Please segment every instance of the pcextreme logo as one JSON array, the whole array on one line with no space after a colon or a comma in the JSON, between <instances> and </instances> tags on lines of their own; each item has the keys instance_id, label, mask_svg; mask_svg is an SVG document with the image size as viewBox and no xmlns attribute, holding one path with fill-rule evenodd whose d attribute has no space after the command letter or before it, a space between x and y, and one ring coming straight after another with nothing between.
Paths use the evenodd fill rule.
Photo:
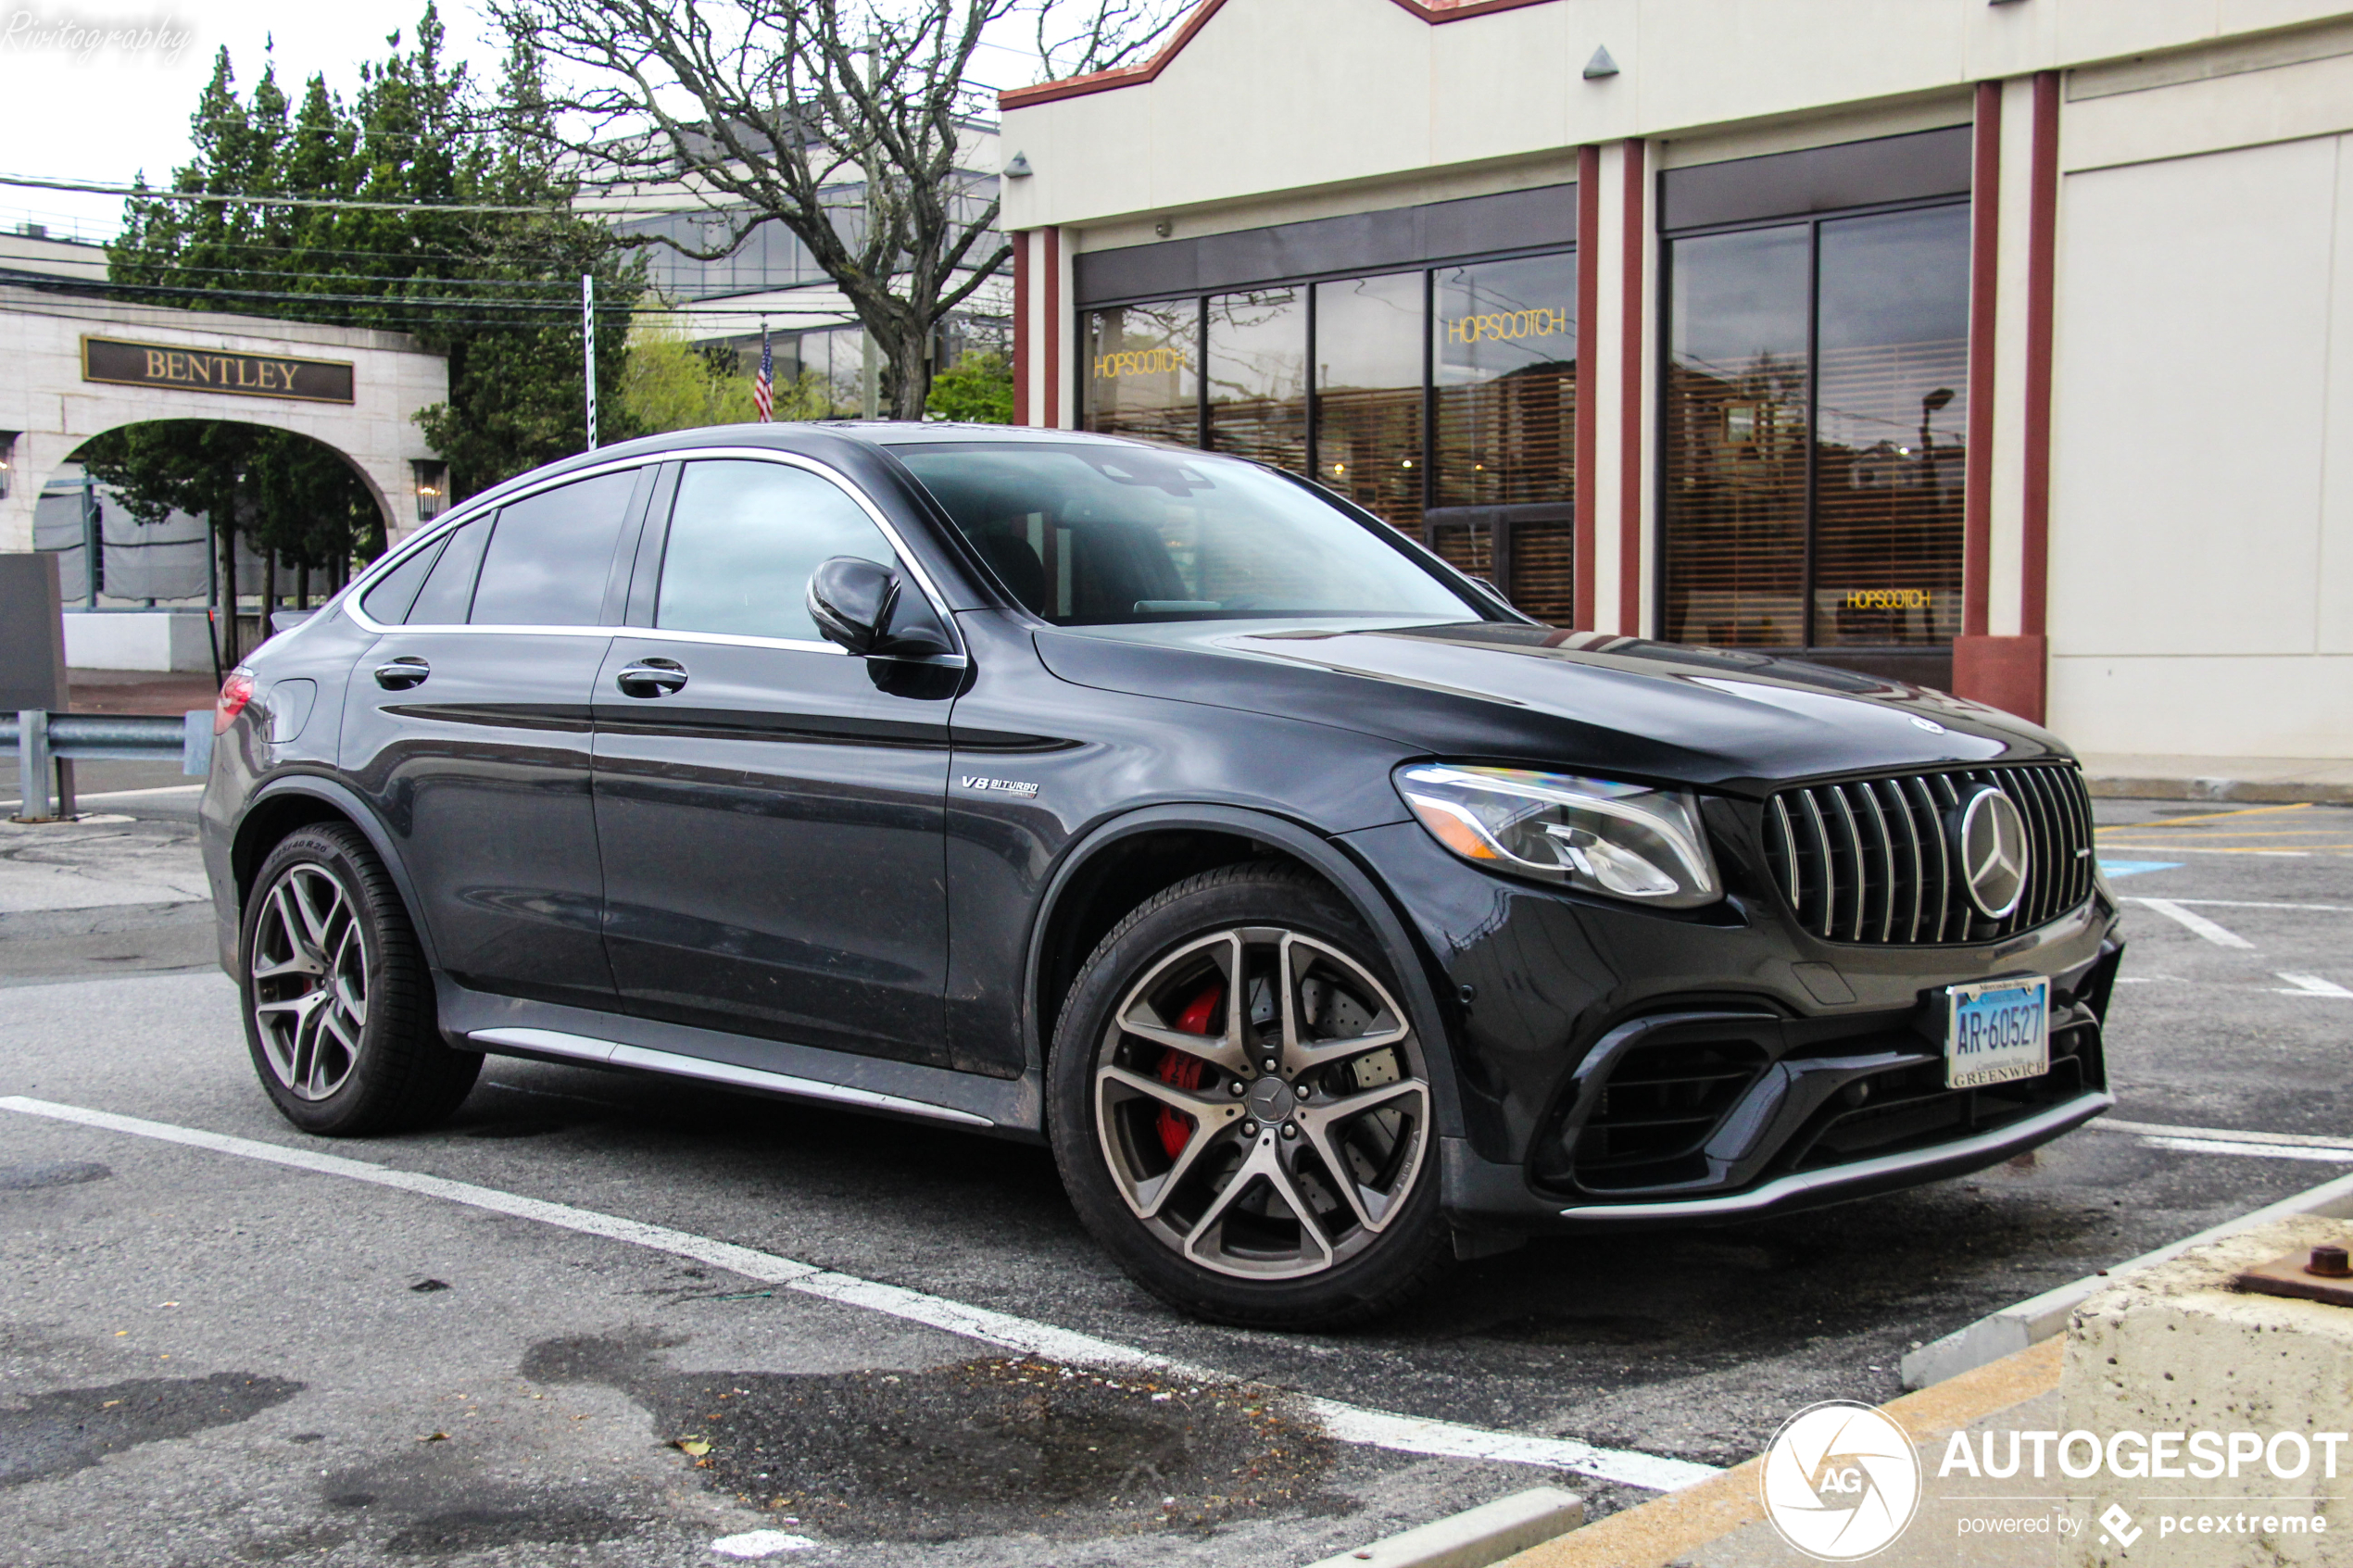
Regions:
<instances>
[{"instance_id":1,"label":"pcextreme logo","mask_svg":"<svg viewBox=\"0 0 2353 1568\"><path fill-rule=\"evenodd\" d=\"M1848 1562L1869 1557L1895 1541L1911 1523L1920 1499L1922 1477L1911 1439L1896 1422L1872 1407L1847 1401L1828 1401L1801 1410L1780 1429L1767 1451L1761 1480L1762 1500L1770 1523L1787 1544L1803 1554L1825 1562Z\"/></svg>"}]
</instances>

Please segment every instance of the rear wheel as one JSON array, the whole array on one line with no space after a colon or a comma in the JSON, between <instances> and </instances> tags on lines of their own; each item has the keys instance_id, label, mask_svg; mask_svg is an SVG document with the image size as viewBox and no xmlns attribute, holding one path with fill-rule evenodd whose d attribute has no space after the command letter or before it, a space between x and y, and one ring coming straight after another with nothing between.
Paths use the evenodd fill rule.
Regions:
<instances>
[{"instance_id":1,"label":"rear wheel","mask_svg":"<svg viewBox=\"0 0 2353 1568\"><path fill-rule=\"evenodd\" d=\"M481 1068L481 1055L449 1049L435 1029L431 981L408 915L383 864L359 833L341 824L314 824L294 832L272 850L258 872L245 913L240 945L243 1009L250 1050L258 1076L283 1116L306 1132L326 1135L357 1135L414 1129L442 1120L464 1099Z\"/></svg>"},{"instance_id":2,"label":"rear wheel","mask_svg":"<svg viewBox=\"0 0 2353 1568\"><path fill-rule=\"evenodd\" d=\"M1074 984L1054 1037L1052 1144L1082 1221L1143 1285L1182 1310L1223 1321L1266 1326L1329 1325L1365 1319L1397 1305L1440 1274L1452 1257L1438 1209L1428 1062L1386 964L1346 905L1326 884L1289 869L1246 865L1212 871L1168 888L1134 912L1101 943Z\"/></svg>"}]
</instances>

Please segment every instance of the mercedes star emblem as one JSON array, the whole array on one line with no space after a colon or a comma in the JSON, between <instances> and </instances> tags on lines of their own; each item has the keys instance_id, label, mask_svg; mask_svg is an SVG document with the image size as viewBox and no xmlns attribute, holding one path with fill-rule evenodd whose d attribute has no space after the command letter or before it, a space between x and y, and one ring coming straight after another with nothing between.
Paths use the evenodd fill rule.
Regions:
<instances>
[{"instance_id":1,"label":"mercedes star emblem","mask_svg":"<svg viewBox=\"0 0 2353 1568\"><path fill-rule=\"evenodd\" d=\"M1958 805L1955 847L1962 880L1973 906L1988 919L2004 919L2017 909L2024 892L2030 867L2031 853L2027 826L2018 808L2003 791L1991 784L1982 785Z\"/></svg>"}]
</instances>

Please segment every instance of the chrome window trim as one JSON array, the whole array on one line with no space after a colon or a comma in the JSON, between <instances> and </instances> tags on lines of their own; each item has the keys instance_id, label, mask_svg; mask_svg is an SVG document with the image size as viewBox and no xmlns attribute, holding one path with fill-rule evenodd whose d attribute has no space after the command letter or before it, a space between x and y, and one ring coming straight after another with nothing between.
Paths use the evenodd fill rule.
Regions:
<instances>
[{"instance_id":1,"label":"chrome window trim","mask_svg":"<svg viewBox=\"0 0 2353 1568\"><path fill-rule=\"evenodd\" d=\"M642 636L662 641L695 642L858 657L829 642L622 625L564 626L378 623L363 612L360 601L381 577L426 544L489 512L551 489L581 480L671 462L718 459L770 461L808 471L837 487L856 504L889 542L903 571L916 583L958 652L919 659L890 657L896 661L960 668L967 663L964 641L942 593L896 525L862 489L833 467L803 455L761 447L708 446L646 454L564 472L500 496L494 502L471 501L456 508L370 567L347 587L346 611L359 626L381 636L408 633L549 635Z\"/></svg>"}]
</instances>

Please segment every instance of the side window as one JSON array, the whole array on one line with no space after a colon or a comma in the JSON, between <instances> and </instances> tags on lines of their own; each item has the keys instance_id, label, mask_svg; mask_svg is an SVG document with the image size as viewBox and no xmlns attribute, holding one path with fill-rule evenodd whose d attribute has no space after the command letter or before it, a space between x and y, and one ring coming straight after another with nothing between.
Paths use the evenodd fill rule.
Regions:
<instances>
[{"instance_id":1,"label":"side window","mask_svg":"<svg viewBox=\"0 0 2353 1568\"><path fill-rule=\"evenodd\" d=\"M818 642L822 635L805 608L807 585L817 565L836 556L854 556L894 567L900 563L887 538L856 502L839 487L808 470L763 461L715 460L688 463L680 482L664 551L655 618L658 628Z\"/></svg>"},{"instance_id":2,"label":"side window","mask_svg":"<svg viewBox=\"0 0 2353 1568\"><path fill-rule=\"evenodd\" d=\"M406 621L410 625L452 625L465 622L484 547L490 533L491 518L484 517L469 521L452 534L428 575Z\"/></svg>"},{"instance_id":3,"label":"side window","mask_svg":"<svg viewBox=\"0 0 2353 1568\"><path fill-rule=\"evenodd\" d=\"M447 542L440 540L409 556L366 592L360 602L367 616L381 625L397 625L406 621L422 586Z\"/></svg>"},{"instance_id":4,"label":"side window","mask_svg":"<svg viewBox=\"0 0 2353 1568\"><path fill-rule=\"evenodd\" d=\"M500 508L484 555L470 619L474 625L596 625L600 619L614 551L639 474L623 470L562 485Z\"/></svg>"}]
</instances>

